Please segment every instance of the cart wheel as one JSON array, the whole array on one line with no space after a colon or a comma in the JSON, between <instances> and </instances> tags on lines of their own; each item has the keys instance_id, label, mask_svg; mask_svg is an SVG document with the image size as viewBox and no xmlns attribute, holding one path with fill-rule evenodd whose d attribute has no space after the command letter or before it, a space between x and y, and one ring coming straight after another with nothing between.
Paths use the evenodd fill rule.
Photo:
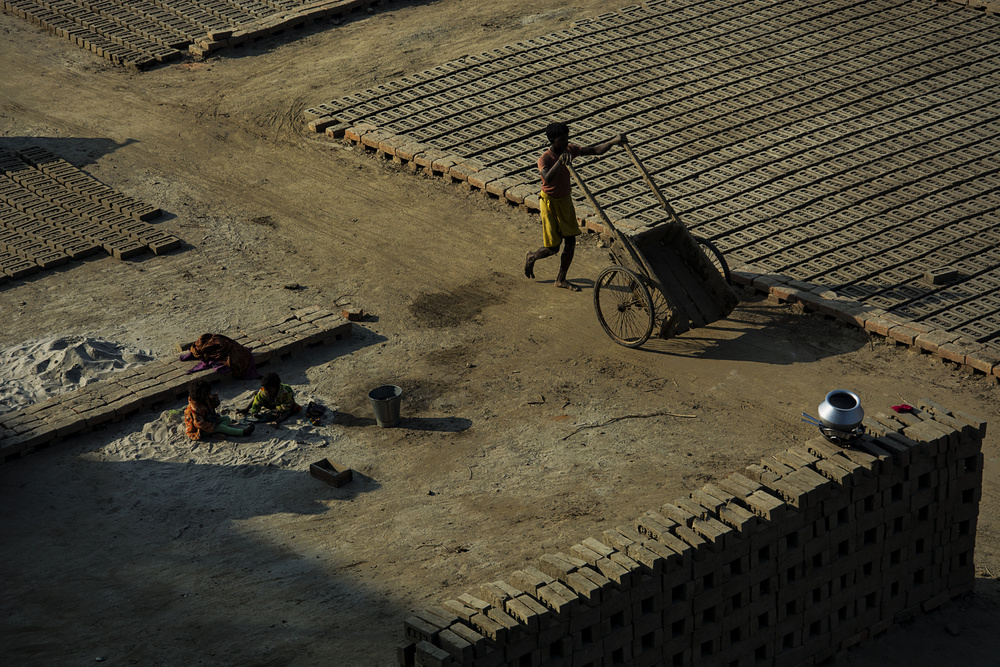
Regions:
<instances>
[{"instance_id":1,"label":"cart wheel","mask_svg":"<svg viewBox=\"0 0 1000 667\"><path fill-rule=\"evenodd\" d=\"M647 288L635 272L620 266L613 266L606 269L600 274L594 289L594 305L597 316L606 333L618 344L631 348L639 347L650 338L654 322L654 312L652 300Z\"/></svg>"},{"instance_id":2,"label":"cart wheel","mask_svg":"<svg viewBox=\"0 0 1000 667\"><path fill-rule=\"evenodd\" d=\"M727 262L722 253L715 244L708 240L700 237L694 237L697 242L701 245L706 255L719 272L722 274L727 284L731 284L731 273Z\"/></svg>"}]
</instances>

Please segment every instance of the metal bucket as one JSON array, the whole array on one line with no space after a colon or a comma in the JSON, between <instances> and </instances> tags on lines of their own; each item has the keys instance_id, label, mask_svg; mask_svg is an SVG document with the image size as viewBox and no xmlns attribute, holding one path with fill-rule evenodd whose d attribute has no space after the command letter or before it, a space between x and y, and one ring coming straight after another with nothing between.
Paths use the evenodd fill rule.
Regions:
<instances>
[{"instance_id":1,"label":"metal bucket","mask_svg":"<svg viewBox=\"0 0 1000 667\"><path fill-rule=\"evenodd\" d=\"M400 420L400 407L402 391L400 387L392 385L382 385L370 391L369 395L375 414L378 426L385 428L396 426Z\"/></svg>"}]
</instances>

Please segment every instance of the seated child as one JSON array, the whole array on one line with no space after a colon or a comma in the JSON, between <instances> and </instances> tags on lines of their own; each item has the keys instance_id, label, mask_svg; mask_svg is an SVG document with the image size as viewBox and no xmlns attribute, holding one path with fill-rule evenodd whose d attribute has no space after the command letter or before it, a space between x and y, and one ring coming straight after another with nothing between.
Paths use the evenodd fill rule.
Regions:
<instances>
[{"instance_id":1,"label":"seated child","mask_svg":"<svg viewBox=\"0 0 1000 667\"><path fill-rule=\"evenodd\" d=\"M207 381L200 379L192 382L189 388L189 401L184 413L186 431L188 436L193 440L200 440L202 436L214 433L220 433L237 436L248 435L252 433L255 428L252 424L244 428L232 427L229 416L220 416L214 409L220 405L220 400L217 394L211 392L211 387Z\"/></svg>"},{"instance_id":2,"label":"seated child","mask_svg":"<svg viewBox=\"0 0 1000 667\"><path fill-rule=\"evenodd\" d=\"M261 388L254 396L248 408L251 415L256 416L262 411L270 411L275 413L275 418L279 421L287 417L291 414L299 412L302 408L294 401L294 393L289 385L281 383L279 376L275 373L271 372L264 377Z\"/></svg>"}]
</instances>

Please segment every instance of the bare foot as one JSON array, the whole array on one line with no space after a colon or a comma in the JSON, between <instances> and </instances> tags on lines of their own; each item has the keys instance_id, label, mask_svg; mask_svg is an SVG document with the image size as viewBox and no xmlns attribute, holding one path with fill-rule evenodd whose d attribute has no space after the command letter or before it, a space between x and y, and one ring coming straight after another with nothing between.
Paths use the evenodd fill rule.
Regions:
<instances>
[{"instance_id":1,"label":"bare foot","mask_svg":"<svg viewBox=\"0 0 1000 667\"><path fill-rule=\"evenodd\" d=\"M580 292L581 288L567 281L563 282L558 282L558 281L554 283L556 287L560 288L567 289L573 292Z\"/></svg>"},{"instance_id":2,"label":"bare foot","mask_svg":"<svg viewBox=\"0 0 1000 667\"><path fill-rule=\"evenodd\" d=\"M527 278L534 279L534 275L533 270L534 262L532 259L533 252L529 251L526 253L525 260L524 273Z\"/></svg>"}]
</instances>

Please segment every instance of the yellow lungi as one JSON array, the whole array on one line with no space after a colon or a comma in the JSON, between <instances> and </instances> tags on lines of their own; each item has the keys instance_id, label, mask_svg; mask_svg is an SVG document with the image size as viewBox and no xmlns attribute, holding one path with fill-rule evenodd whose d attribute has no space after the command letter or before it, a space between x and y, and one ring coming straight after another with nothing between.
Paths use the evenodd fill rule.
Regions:
<instances>
[{"instance_id":1,"label":"yellow lungi","mask_svg":"<svg viewBox=\"0 0 1000 667\"><path fill-rule=\"evenodd\" d=\"M578 224L574 206L571 195L557 199L551 198L544 193L540 193L540 213L542 221L544 247L555 249L559 247L564 237L581 235L581 230Z\"/></svg>"}]
</instances>

